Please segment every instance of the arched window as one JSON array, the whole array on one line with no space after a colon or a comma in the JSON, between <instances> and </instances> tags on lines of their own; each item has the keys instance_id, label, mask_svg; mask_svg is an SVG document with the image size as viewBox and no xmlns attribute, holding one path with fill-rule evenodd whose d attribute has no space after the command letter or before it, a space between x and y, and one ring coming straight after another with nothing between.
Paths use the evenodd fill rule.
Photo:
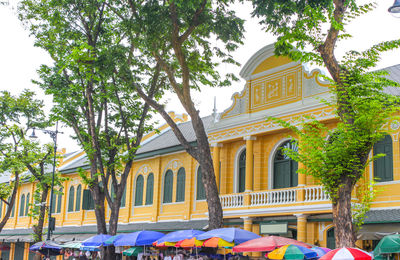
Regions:
<instances>
[{"instance_id":1,"label":"arched window","mask_svg":"<svg viewBox=\"0 0 400 260\"><path fill-rule=\"evenodd\" d=\"M276 189L291 187L297 186L298 182L297 171L298 167L298 163L290 158L284 153L283 148L289 148L293 150L297 150L297 145L289 140L283 143L283 144L279 146L274 157L273 166L273 188Z\"/></svg>"},{"instance_id":2,"label":"arched window","mask_svg":"<svg viewBox=\"0 0 400 260\"><path fill-rule=\"evenodd\" d=\"M11 212L11 217L14 217L15 205L15 201L14 201ZM11 195L8 199L8 202L10 205L11 201ZM6 209L7 211L8 209L8 205Z\"/></svg>"},{"instance_id":3,"label":"arched window","mask_svg":"<svg viewBox=\"0 0 400 260\"><path fill-rule=\"evenodd\" d=\"M176 202L183 202L185 199L185 170L183 167L178 170L177 179L177 183L176 198Z\"/></svg>"},{"instance_id":4,"label":"arched window","mask_svg":"<svg viewBox=\"0 0 400 260\"><path fill-rule=\"evenodd\" d=\"M63 188L60 188L57 201L57 211L55 212L59 213L61 212L62 200L63 192Z\"/></svg>"},{"instance_id":5,"label":"arched window","mask_svg":"<svg viewBox=\"0 0 400 260\"><path fill-rule=\"evenodd\" d=\"M55 213L56 208L57 196L55 193L53 193L51 202L52 204L51 213Z\"/></svg>"},{"instance_id":6,"label":"arched window","mask_svg":"<svg viewBox=\"0 0 400 260\"><path fill-rule=\"evenodd\" d=\"M378 159L374 161L374 177L375 177L377 181L381 182L388 181L393 181L393 148L392 139L390 135L386 135L384 138L379 141L374 145L373 150L374 156L380 154L385 154L385 156Z\"/></svg>"},{"instance_id":7,"label":"arched window","mask_svg":"<svg viewBox=\"0 0 400 260\"><path fill-rule=\"evenodd\" d=\"M0 200L0 219L2 217L3 207L3 201Z\"/></svg>"},{"instance_id":8,"label":"arched window","mask_svg":"<svg viewBox=\"0 0 400 260\"><path fill-rule=\"evenodd\" d=\"M246 171L246 149L244 149L241 153L239 157L238 166L238 192L240 193L245 191L245 187Z\"/></svg>"},{"instance_id":9,"label":"arched window","mask_svg":"<svg viewBox=\"0 0 400 260\"><path fill-rule=\"evenodd\" d=\"M165 173L164 182L164 186L163 199L163 203L171 203L172 201L173 182L173 174L171 170L169 170Z\"/></svg>"},{"instance_id":10,"label":"arched window","mask_svg":"<svg viewBox=\"0 0 400 260\"><path fill-rule=\"evenodd\" d=\"M327 243L327 248L334 249L336 248L335 237L335 231L333 227L331 228L326 232L327 240L326 239Z\"/></svg>"},{"instance_id":11,"label":"arched window","mask_svg":"<svg viewBox=\"0 0 400 260\"><path fill-rule=\"evenodd\" d=\"M125 207L126 203L126 185L125 185L123 193L121 199L121 203L120 207Z\"/></svg>"},{"instance_id":12,"label":"arched window","mask_svg":"<svg viewBox=\"0 0 400 260\"><path fill-rule=\"evenodd\" d=\"M205 190L203 183L202 176L202 174L201 167L198 167L197 176L196 199L198 200L202 200L206 199Z\"/></svg>"},{"instance_id":13,"label":"arched window","mask_svg":"<svg viewBox=\"0 0 400 260\"><path fill-rule=\"evenodd\" d=\"M76 191L76 198L75 207L75 211L80 211L81 201L81 184L79 184Z\"/></svg>"},{"instance_id":14,"label":"arched window","mask_svg":"<svg viewBox=\"0 0 400 260\"><path fill-rule=\"evenodd\" d=\"M146 189L146 205L152 205L153 203L153 199L154 181L154 177L153 173L150 173L147 178Z\"/></svg>"},{"instance_id":15,"label":"arched window","mask_svg":"<svg viewBox=\"0 0 400 260\"><path fill-rule=\"evenodd\" d=\"M137 178L136 182L135 199L135 206L139 206L143 205L143 195L144 179L142 175L139 175Z\"/></svg>"},{"instance_id":16,"label":"arched window","mask_svg":"<svg viewBox=\"0 0 400 260\"><path fill-rule=\"evenodd\" d=\"M21 197L20 205L20 209L19 216L24 216L25 202L25 195L24 193Z\"/></svg>"},{"instance_id":17,"label":"arched window","mask_svg":"<svg viewBox=\"0 0 400 260\"><path fill-rule=\"evenodd\" d=\"M23 215L28 216L29 210L30 197L30 193L28 193L26 197L26 201L25 212L25 214Z\"/></svg>"},{"instance_id":18,"label":"arched window","mask_svg":"<svg viewBox=\"0 0 400 260\"><path fill-rule=\"evenodd\" d=\"M75 194L74 196L75 191L74 186L71 186L69 192L68 208L68 212L73 212L74 208L74 200Z\"/></svg>"}]
</instances>

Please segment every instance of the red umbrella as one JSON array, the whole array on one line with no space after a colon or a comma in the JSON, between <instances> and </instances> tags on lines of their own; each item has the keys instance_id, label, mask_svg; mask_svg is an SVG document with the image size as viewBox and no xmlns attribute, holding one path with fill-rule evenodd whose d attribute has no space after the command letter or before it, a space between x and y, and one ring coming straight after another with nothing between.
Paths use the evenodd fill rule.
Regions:
<instances>
[{"instance_id":1,"label":"red umbrella","mask_svg":"<svg viewBox=\"0 0 400 260\"><path fill-rule=\"evenodd\" d=\"M268 237L263 237L251 240L248 241L240 244L234 247L233 248L233 252L248 252L267 251L271 251L277 248L288 244L297 245L309 248L312 248L309 244L292 239L283 237L275 236L266 236Z\"/></svg>"},{"instance_id":2,"label":"red umbrella","mask_svg":"<svg viewBox=\"0 0 400 260\"><path fill-rule=\"evenodd\" d=\"M347 247L342 247L344 248L339 248L331 251L326 254L319 259L321 260L371 260L372 256L366 252L360 249Z\"/></svg>"}]
</instances>

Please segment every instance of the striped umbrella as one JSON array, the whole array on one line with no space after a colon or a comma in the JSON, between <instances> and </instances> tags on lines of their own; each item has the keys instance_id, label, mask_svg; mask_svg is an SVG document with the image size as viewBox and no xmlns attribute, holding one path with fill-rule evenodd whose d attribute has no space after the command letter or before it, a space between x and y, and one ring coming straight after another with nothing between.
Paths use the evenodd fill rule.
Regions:
<instances>
[{"instance_id":1,"label":"striped umbrella","mask_svg":"<svg viewBox=\"0 0 400 260\"><path fill-rule=\"evenodd\" d=\"M366 252L360 249L347 247L342 247L344 248L339 248L331 251L326 254L319 259L321 260L371 260L372 256Z\"/></svg>"},{"instance_id":2,"label":"striped umbrella","mask_svg":"<svg viewBox=\"0 0 400 260\"><path fill-rule=\"evenodd\" d=\"M317 253L308 248L302 246L294 245L285 245L266 254L266 257L270 259L278 260L285 259L297 260L306 259L313 259L317 258Z\"/></svg>"}]
</instances>

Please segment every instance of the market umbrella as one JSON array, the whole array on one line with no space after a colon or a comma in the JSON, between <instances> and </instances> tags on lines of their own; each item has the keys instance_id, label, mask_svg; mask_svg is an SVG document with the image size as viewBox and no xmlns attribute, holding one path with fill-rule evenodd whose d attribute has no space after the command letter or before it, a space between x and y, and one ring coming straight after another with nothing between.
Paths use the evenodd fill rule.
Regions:
<instances>
[{"instance_id":1,"label":"market umbrella","mask_svg":"<svg viewBox=\"0 0 400 260\"><path fill-rule=\"evenodd\" d=\"M114 241L114 246L144 246L151 245L156 241L162 237L166 235L162 233L154 231L138 231L136 232L130 233L123 236L119 238Z\"/></svg>"},{"instance_id":2,"label":"market umbrella","mask_svg":"<svg viewBox=\"0 0 400 260\"><path fill-rule=\"evenodd\" d=\"M2 244L0 244L0 251L3 251L10 250L10 246Z\"/></svg>"},{"instance_id":3,"label":"market umbrella","mask_svg":"<svg viewBox=\"0 0 400 260\"><path fill-rule=\"evenodd\" d=\"M143 247L132 247L128 249L123 251L122 254L125 256L138 256L138 254L143 252Z\"/></svg>"},{"instance_id":4,"label":"market umbrella","mask_svg":"<svg viewBox=\"0 0 400 260\"><path fill-rule=\"evenodd\" d=\"M250 252L267 251L271 251L275 249L289 244L302 246L305 247L310 248L312 247L308 244L303 242L288 238L277 236L266 236L268 237L264 237L258 238L245 242L233 247L233 252Z\"/></svg>"},{"instance_id":5,"label":"market umbrella","mask_svg":"<svg viewBox=\"0 0 400 260\"><path fill-rule=\"evenodd\" d=\"M121 234L118 234L120 235L116 235L109 238L105 241L105 245L113 245L115 240L125 235Z\"/></svg>"},{"instance_id":6,"label":"market umbrella","mask_svg":"<svg viewBox=\"0 0 400 260\"><path fill-rule=\"evenodd\" d=\"M203 247L224 248L230 248L234 246L234 242L228 242L225 240L221 238L217 237L213 237L209 239L205 241L204 240Z\"/></svg>"},{"instance_id":7,"label":"market umbrella","mask_svg":"<svg viewBox=\"0 0 400 260\"><path fill-rule=\"evenodd\" d=\"M100 234L89 238L82 242L82 247L91 247L106 246L105 241L113 236L110 235Z\"/></svg>"},{"instance_id":8,"label":"market umbrella","mask_svg":"<svg viewBox=\"0 0 400 260\"><path fill-rule=\"evenodd\" d=\"M169 233L161 238L157 240L157 244L159 244L163 242L177 242L186 239L190 239L197 236L202 234L206 232L198 230L190 229L192 230L181 230Z\"/></svg>"},{"instance_id":9,"label":"market umbrella","mask_svg":"<svg viewBox=\"0 0 400 260\"><path fill-rule=\"evenodd\" d=\"M82 246L81 244L81 248L80 246L79 250L84 251L100 251L100 246Z\"/></svg>"},{"instance_id":10,"label":"market umbrella","mask_svg":"<svg viewBox=\"0 0 400 260\"><path fill-rule=\"evenodd\" d=\"M257 238L261 237L260 236L252 232L237 228L222 228L218 229L215 229L204 233L200 235L196 236L196 239L201 240L205 240L214 237L218 237L223 239L228 242L235 242L233 243L238 244Z\"/></svg>"},{"instance_id":11,"label":"market umbrella","mask_svg":"<svg viewBox=\"0 0 400 260\"><path fill-rule=\"evenodd\" d=\"M177 242L175 245L175 247L190 248L197 247L201 247L203 245L204 241L198 240L194 237L190 239L185 239Z\"/></svg>"},{"instance_id":12,"label":"market umbrella","mask_svg":"<svg viewBox=\"0 0 400 260\"><path fill-rule=\"evenodd\" d=\"M60 255L61 253L61 245L49 240L50 241L44 241L38 242L32 245L29 249L29 250L33 251L37 251L44 255L48 256L53 255Z\"/></svg>"},{"instance_id":13,"label":"market umbrella","mask_svg":"<svg viewBox=\"0 0 400 260\"><path fill-rule=\"evenodd\" d=\"M341 248L335 249L329 252L320 258L320 260L371 260L372 256L366 252L360 249L348 247L345 247Z\"/></svg>"},{"instance_id":14,"label":"market umbrella","mask_svg":"<svg viewBox=\"0 0 400 260\"><path fill-rule=\"evenodd\" d=\"M375 248L373 252L375 258L378 256L383 254L400 253L400 235L398 234L394 234L392 235L388 235L382 238Z\"/></svg>"},{"instance_id":15,"label":"market umbrella","mask_svg":"<svg viewBox=\"0 0 400 260\"><path fill-rule=\"evenodd\" d=\"M313 259L317 258L317 253L308 248L302 246L296 245L285 245L270 252L265 255L267 258L276 260L287 259L294 259L298 260L305 259Z\"/></svg>"},{"instance_id":16,"label":"market umbrella","mask_svg":"<svg viewBox=\"0 0 400 260\"><path fill-rule=\"evenodd\" d=\"M321 257L330 251L331 251L331 249L322 247L311 247L313 248L309 248L313 251L317 253L318 257Z\"/></svg>"},{"instance_id":17,"label":"market umbrella","mask_svg":"<svg viewBox=\"0 0 400 260\"><path fill-rule=\"evenodd\" d=\"M81 245L82 242L76 241L72 242L69 242L62 245L60 246L63 248L79 249L80 249Z\"/></svg>"}]
</instances>

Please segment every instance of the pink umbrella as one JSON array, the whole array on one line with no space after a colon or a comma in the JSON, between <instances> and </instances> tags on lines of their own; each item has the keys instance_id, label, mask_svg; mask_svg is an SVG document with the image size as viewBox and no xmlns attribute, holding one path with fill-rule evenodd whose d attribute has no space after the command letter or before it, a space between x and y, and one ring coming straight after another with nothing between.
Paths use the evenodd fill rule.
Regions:
<instances>
[{"instance_id":1,"label":"pink umbrella","mask_svg":"<svg viewBox=\"0 0 400 260\"><path fill-rule=\"evenodd\" d=\"M248 252L267 251L271 251L279 247L290 244L295 245L304 246L302 247L312 248L309 244L292 239L283 237L275 236L266 236L268 237L263 237L251 240L248 241L240 244L234 247L233 248L233 252Z\"/></svg>"},{"instance_id":2,"label":"pink umbrella","mask_svg":"<svg viewBox=\"0 0 400 260\"><path fill-rule=\"evenodd\" d=\"M347 247L342 247L344 248L339 248L331 251L326 254L319 259L321 260L370 260L373 258L368 253L360 249Z\"/></svg>"}]
</instances>

